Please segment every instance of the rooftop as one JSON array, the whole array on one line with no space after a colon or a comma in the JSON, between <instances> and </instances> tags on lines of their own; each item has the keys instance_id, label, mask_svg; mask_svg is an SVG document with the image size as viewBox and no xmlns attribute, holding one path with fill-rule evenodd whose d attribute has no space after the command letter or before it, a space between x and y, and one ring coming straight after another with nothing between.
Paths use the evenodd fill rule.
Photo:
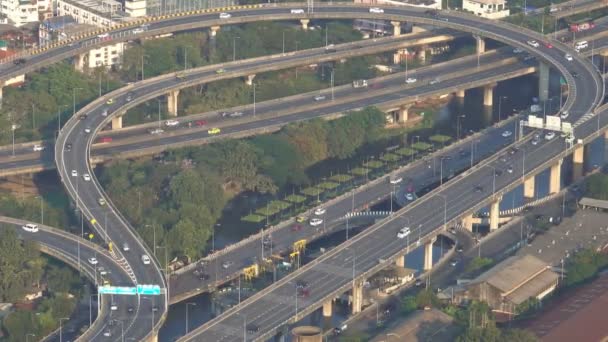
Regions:
<instances>
[{"instance_id":1,"label":"rooftop","mask_svg":"<svg viewBox=\"0 0 608 342\"><path fill-rule=\"evenodd\" d=\"M487 5L495 5L504 4L508 1L504 0L467 0L471 2L479 3Z\"/></svg>"},{"instance_id":2,"label":"rooftop","mask_svg":"<svg viewBox=\"0 0 608 342\"><path fill-rule=\"evenodd\" d=\"M523 256L515 256L509 257L475 279L470 283L475 283L486 282L498 289L505 295L509 295L523 285L547 269L548 265L541 260L528 254Z\"/></svg>"},{"instance_id":3,"label":"rooftop","mask_svg":"<svg viewBox=\"0 0 608 342\"><path fill-rule=\"evenodd\" d=\"M604 200L595 199L587 197L583 197L579 202L580 205L603 209L608 209L608 201Z\"/></svg>"},{"instance_id":4,"label":"rooftop","mask_svg":"<svg viewBox=\"0 0 608 342\"><path fill-rule=\"evenodd\" d=\"M524 302L530 298L535 297L547 290L550 287L556 284L559 276L558 274L549 269L547 269L526 283L509 294L506 298L514 304L518 305Z\"/></svg>"}]
</instances>

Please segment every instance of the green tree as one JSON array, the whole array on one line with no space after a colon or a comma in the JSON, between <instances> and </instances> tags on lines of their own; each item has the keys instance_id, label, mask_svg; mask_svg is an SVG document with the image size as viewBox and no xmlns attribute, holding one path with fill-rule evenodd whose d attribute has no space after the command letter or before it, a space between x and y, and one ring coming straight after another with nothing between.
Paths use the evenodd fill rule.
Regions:
<instances>
[{"instance_id":1,"label":"green tree","mask_svg":"<svg viewBox=\"0 0 608 342\"><path fill-rule=\"evenodd\" d=\"M26 291L31 289L32 284L39 283L42 273L42 266L40 262L34 262L40 256L33 243L22 243L18 241L16 232L12 228L0 227L0 301L5 302L11 302L22 298Z\"/></svg>"},{"instance_id":2,"label":"green tree","mask_svg":"<svg viewBox=\"0 0 608 342\"><path fill-rule=\"evenodd\" d=\"M38 321L36 317L33 312L29 311L21 310L16 310L5 317L2 323L4 329L8 334L8 341L12 341L19 342L24 341L26 334L38 331L39 327Z\"/></svg>"},{"instance_id":3,"label":"green tree","mask_svg":"<svg viewBox=\"0 0 608 342\"><path fill-rule=\"evenodd\" d=\"M406 315L412 312L417 310L418 306L416 299L416 297L407 295L409 296L404 296L401 300L401 304L400 308L402 314Z\"/></svg>"}]
</instances>

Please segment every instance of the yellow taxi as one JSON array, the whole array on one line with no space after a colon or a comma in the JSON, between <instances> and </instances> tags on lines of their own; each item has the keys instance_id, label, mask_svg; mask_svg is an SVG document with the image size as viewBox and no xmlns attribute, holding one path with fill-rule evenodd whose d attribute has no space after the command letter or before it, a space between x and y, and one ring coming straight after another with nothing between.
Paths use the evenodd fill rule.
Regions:
<instances>
[{"instance_id":1,"label":"yellow taxi","mask_svg":"<svg viewBox=\"0 0 608 342\"><path fill-rule=\"evenodd\" d=\"M221 132L220 128L212 128L208 130L208 134L211 135L219 134Z\"/></svg>"}]
</instances>

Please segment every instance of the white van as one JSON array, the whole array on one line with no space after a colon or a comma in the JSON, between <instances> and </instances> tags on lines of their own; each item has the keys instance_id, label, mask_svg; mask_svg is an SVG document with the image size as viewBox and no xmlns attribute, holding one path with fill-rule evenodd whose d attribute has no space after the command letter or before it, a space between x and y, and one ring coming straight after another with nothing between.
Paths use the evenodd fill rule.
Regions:
<instances>
[{"instance_id":1,"label":"white van","mask_svg":"<svg viewBox=\"0 0 608 342\"><path fill-rule=\"evenodd\" d=\"M304 14L304 10L302 9L291 9L291 14Z\"/></svg>"},{"instance_id":2,"label":"white van","mask_svg":"<svg viewBox=\"0 0 608 342\"><path fill-rule=\"evenodd\" d=\"M575 46L575 50L579 51L580 50L588 47L588 42L586 41L578 41L580 42L576 42Z\"/></svg>"}]
</instances>

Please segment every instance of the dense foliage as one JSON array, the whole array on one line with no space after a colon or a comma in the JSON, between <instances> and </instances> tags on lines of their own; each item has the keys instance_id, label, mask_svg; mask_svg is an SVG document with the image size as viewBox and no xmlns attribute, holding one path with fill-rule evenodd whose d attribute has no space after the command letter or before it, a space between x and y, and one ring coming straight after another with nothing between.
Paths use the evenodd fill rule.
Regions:
<instances>
[{"instance_id":1,"label":"dense foliage","mask_svg":"<svg viewBox=\"0 0 608 342\"><path fill-rule=\"evenodd\" d=\"M42 282L47 284L47 290L53 295L44 297L36 303L36 312L25 309L18 309L5 317L2 322L2 328L8 336L8 341L23 341L26 334L32 333L42 337L57 328L59 318L71 316L76 304L76 298L69 294L79 295L82 287L81 280L75 272L63 265L55 265L40 255L37 245L29 241L20 242L14 229L0 226L0 302L17 302L23 300L25 295L32 292L40 291Z\"/></svg>"},{"instance_id":2,"label":"dense foliage","mask_svg":"<svg viewBox=\"0 0 608 342\"><path fill-rule=\"evenodd\" d=\"M580 284L594 277L602 269L608 266L608 255L600 253L590 249L585 249L574 254L574 255L568 262L565 271L567 275L565 279L567 286Z\"/></svg>"},{"instance_id":3,"label":"dense foliage","mask_svg":"<svg viewBox=\"0 0 608 342\"><path fill-rule=\"evenodd\" d=\"M276 134L258 136L245 140L229 140L200 147L185 148L171 151L163 162L151 161L114 161L101 170L100 179L114 202L138 229L146 241L151 247L156 236L156 245L167 244L171 256L184 255L195 257L201 256L206 241L210 238L213 226L221 214L227 200L234 194L244 191L263 193L274 193L288 186L308 184L307 168L328 158L344 158L353 155L359 147L376 139L381 132L384 122L384 113L370 108L333 121L315 120L290 124Z\"/></svg>"}]
</instances>

